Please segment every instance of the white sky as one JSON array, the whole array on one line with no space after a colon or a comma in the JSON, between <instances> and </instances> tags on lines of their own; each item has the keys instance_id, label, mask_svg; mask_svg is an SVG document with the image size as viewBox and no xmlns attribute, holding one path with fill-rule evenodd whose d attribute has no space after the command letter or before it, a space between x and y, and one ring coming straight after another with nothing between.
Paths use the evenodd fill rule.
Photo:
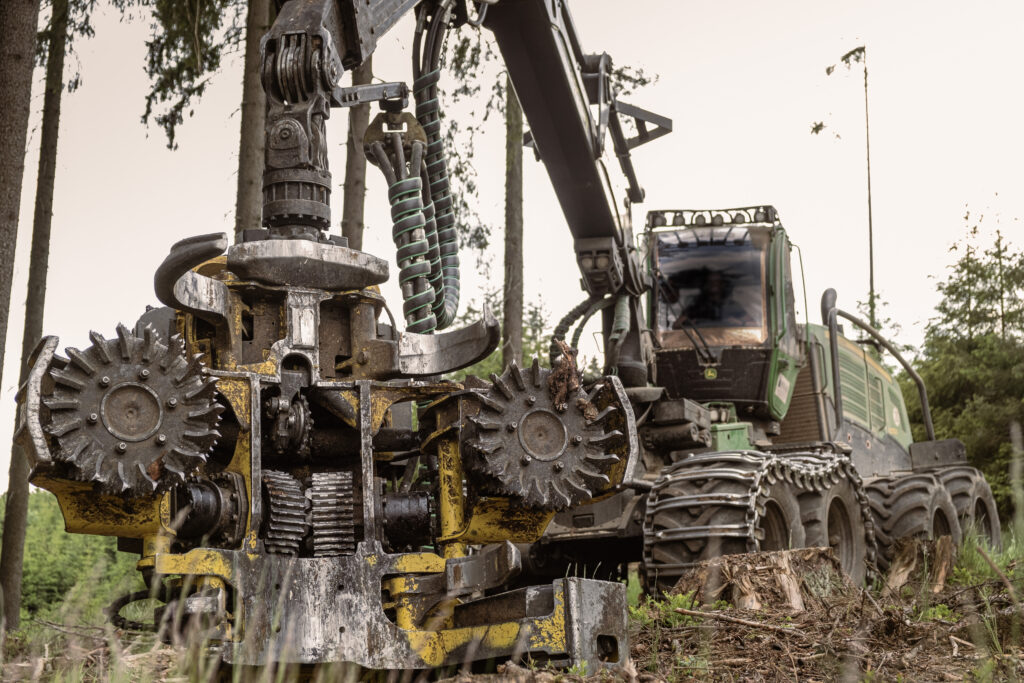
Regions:
<instances>
[{"instance_id":1,"label":"white sky","mask_svg":"<svg viewBox=\"0 0 1024 683\"><path fill-rule=\"evenodd\" d=\"M936 301L935 282L952 259L947 248L965 234L964 211L984 215L983 231L999 228L1018 246L1022 243L1018 218L1024 215L1024 98L1019 87L1019 35L1024 26L1024 4L1015 0L969 3L944 1L862 2L785 1L773 2L577 0L572 11L586 51L609 51L617 64L639 66L661 79L627 100L674 119L675 132L634 152L634 160L648 199L633 214L638 227L647 208L725 208L766 202L776 205L794 242L801 247L812 318L823 288L837 287L841 307L851 310L868 292L862 75L858 67L826 77L824 69L853 47L868 45L876 286L889 305L886 313L903 325L902 343L919 344ZM110 12L96 19L96 39L76 45L83 88L64 98L44 333L60 335L62 345L87 346L90 328L109 336L118 322L133 323L147 304L156 304L151 277L173 242L194 234L233 230L241 79L240 54L231 59L179 132L179 151L167 151L162 131L139 124L148 82L143 70L147 24L122 22ZM543 301L552 324L582 298L569 234L542 166L526 154L526 300ZM0 397L0 443L9 443L13 422L42 100L40 71L33 96L33 119L19 238L14 297ZM498 225L503 212L504 131L496 126L478 141L482 214ZM380 42L374 69L383 80L411 80L409 48L412 26L406 20ZM366 250L394 261L383 184L371 168L367 209ZM346 112L336 110L329 124L335 184L343 180ZM464 254L464 298L474 298L489 278L474 272L475 257ZM824 118L838 135L810 135L810 123ZM492 283L500 282L500 245L489 257ZM0 486L6 487L8 449L0 449ZM385 289L394 310L401 307L396 288ZM340 187L336 188L335 227L340 216Z\"/></svg>"}]
</instances>

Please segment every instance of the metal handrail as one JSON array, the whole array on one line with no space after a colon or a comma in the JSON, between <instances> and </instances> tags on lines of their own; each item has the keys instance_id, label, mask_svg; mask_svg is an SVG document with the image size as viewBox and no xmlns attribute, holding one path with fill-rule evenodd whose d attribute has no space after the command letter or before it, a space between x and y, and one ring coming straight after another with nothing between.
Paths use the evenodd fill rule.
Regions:
<instances>
[{"instance_id":1,"label":"metal handrail","mask_svg":"<svg viewBox=\"0 0 1024 683\"><path fill-rule=\"evenodd\" d=\"M843 416L841 390L839 379L838 348L838 328L837 317L842 317L852 323L870 336L896 359L916 384L921 403L926 432L929 440L936 439L925 385L922 379L900 352L874 328L866 322L849 313L837 308L836 303L837 296L834 289L830 288L823 293L821 307L823 324L828 327L830 338L830 353L832 364L832 372L835 395L836 429L833 433L834 437L842 422Z\"/></svg>"}]
</instances>

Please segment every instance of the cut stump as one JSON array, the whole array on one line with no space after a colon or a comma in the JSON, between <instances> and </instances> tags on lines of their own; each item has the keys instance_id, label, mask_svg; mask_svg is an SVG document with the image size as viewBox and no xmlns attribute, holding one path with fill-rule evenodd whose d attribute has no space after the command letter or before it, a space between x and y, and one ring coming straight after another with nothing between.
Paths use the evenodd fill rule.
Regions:
<instances>
[{"instance_id":1,"label":"cut stump","mask_svg":"<svg viewBox=\"0 0 1024 683\"><path fill-rule=\"evenodd\" d=\"M720 600L728 601L737 608L755 610L766 608L789 611L803 611L809 600L847 592L853 588L852 582L844 572L830 548L803 548L794 550L726 555L704 561L692 567L683 574L671 592L676 595L692 592L700 604L708 605Z\"/></svg>"},{"instance_id":2,"label":"cut stump","mask_svg":"<svg viewBox=\"0 0 1024 683\"><path fill-rule=\"evenodd\" d=\"M927 540L915 538L898 539L895 544L893 558L885 580L886 590L897 592L909 583L928 587L934 594L942 590L955 562L955 550L951 536L942 536L935 540Z\"/></svg>"}]
</instances>

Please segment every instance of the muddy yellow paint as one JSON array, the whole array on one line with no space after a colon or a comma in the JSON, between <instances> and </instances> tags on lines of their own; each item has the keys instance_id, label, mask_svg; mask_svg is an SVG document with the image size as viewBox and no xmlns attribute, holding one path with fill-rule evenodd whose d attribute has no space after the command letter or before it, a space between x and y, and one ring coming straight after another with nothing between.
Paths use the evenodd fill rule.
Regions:
<instances>
[{"instance_id":1,"label":"muddy yellow paint","mask_svg":"<svg viewBox=\"0 0 1024 683\"><path fill-rule=\"evenodd\" d=\"M551 615L537 619L534 623L529 636L529 651L544 650L551 652L567 652L564 584L563 589L555 592L554 597L554 606Z\"/></svg>"},{"instance_id":2,"label":"muddy yellow paint","mask_svg":"<svg viewBox=\"0 0 1024 683\"><path fill-rule=\"evenodd\" d=\"M198 548L183 554L177 554L163 553L156 556L155 567L157 572L162 574L194 576L210 576L219 577L230 583L233 575L231 561L226 555L214 549Z\"/></svg>"},{"instance_id":3,"label":"muddy yellow paint","mask_svg":"<svg viewBox=\"0 0 1024 683\"><path fill-rule=\"evenodd\" d=\"M507 622L493 625L435 631L422 631L410 630L405 633L412 648L428 666L434 667L444 665L449 654L458 650L473 642L479 641L488 649L512 651L519 639L520 627L519 622Z\"/></svg>"},{"instance_id":4,"label":"muddy yellow paint","mask_svg":"<svg viewBox=\"0 0 1024 683\"><path fill-rule=\"evenodd\" d=\"M145 557L152 557L162 553L166 553L170 551L171 541L171 536L164 534L156 534L143 537L142 542L143 549L141 554Z\"/></svg>"},{"instance_id":5,"label":"muddy yellow paint","mask_svg":"<svg viewBox=\"0 0 1024 683\"><path fill-rule=\"evenodd\" d=\"M486 498L475 501L469 513L469 521L452 535L439 537L439 542L454 541L473 544L499 543L507 540L518 543L529 543L540 539L555 513L551 511L532 509L513 505L508 498Z\"/></svg>"},{"instance_id":6,"label":"muddy yellow paint","mask_svg":"<svg viewBox=\"0 0 1024 683\"><path fill-rule=\"evenodd\" d=\"M73 533L141 538L159 532L169 520L169 500L167 494L128 499L117 496L97 494L90 483L81 482L38 476L32 479L33 484L52 492L56 497L64 518L66 531Z\"/></svg>"},{"instance_id":7,"label":"muddy yellow paint","mask_svg":"<svg viewBox=\"0 0 1024 683\"><path fill-rule=\"evenodd\" d=\"M441 557L433 553L411 553L400 555L395 562L394 567L397 572L406 573L438 573L445 570L445 560Z\"/></svg>"},{"instance_id":8,"label":"muddy yellow paint","mask_svg":"<svg viewBox=\"0 0 1024 683\"><path fill-rule=\"evenodd\" d=\"M451 438L443 438L437 443L438 463L438 474L440 537L452 539L459 537L465 529L465 503L463 491L463 469L458 442ZM442 555L446 558L461 557L465 555L465 545L458 542L442 542Z\"/></svg>"}]
</instances>

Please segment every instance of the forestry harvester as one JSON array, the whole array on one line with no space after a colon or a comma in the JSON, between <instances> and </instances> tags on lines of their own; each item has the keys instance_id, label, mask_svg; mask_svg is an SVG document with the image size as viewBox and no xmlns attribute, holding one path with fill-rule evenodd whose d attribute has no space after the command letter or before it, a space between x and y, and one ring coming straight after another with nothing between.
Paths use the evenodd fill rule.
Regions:
<instances>
[{"instance_id":1,"label":"forestry harvester","mask_svg":"<svg viewBox=\"0 0 1024 683\"><path fill-rule=\"evenodd\" d=\"M627 660L625 586L571 575L522 587L514 583L522 568L520 548L538 540L557 511L612 495L636 473L639 451L630 404L620 379L611 375L583 387L571 355L555 368L510 366L501 376L455 384L441 376L484 359L498 346L499 326L490 314L460 330L440 332L455 322L460 288L455 218L443 146L438 90L442 50L449 27L470 22L492 29L533 128L531 136L588 251L618 267L603 291L619 288L625 275L636 295L643 290L638 270L623 272L622 255L632 240L608 172L620 167L632 198L641 198L629 150L669 130L669 121L617 100L610 85L610 58L583 52L565 3L545 0L492 0L467 9L465 0L287 0L261 45L261 79L267 97L262 226L249 226L234 245L222 233L194 237L175 244L155 275L156 296L166 307L149 310L132 329L121 325L112 339L93 332L89 348L56 354L58 339L47 336L34 352L30 378L20 391L18 441L31 464L31 482L56 494L69 532L117 536L119 549L136 553L147 590L118 599L108 611L116 625L130 625L119 612L136 599L160 600L152 626L177 643L190 633L215 646L228 664L348 662L371 669L427 669L491 658L525 658L594 671ZM403 306L398 324L377 287L389 278L387 260L349 248L344 237L332 235L326 123L332 108L375 102L381 107L363 139L364 152L386 177ZM341 88L340 77L369 58L381 36L409 11L416 14L413 54L415 113L407 111L410 89L401 81ZM635 121L637 133L626 136L626 120Z\"/></svg>"},{"instance_id":2,"label":"forestry harvester","mask_svg":"<svg viewBox=\"0 0 1024 683\"><path fill-rule=\"evenodd\" d=\"M872 329L836 308L834 294L825 293L823 326L796 323L789 241L772 208L651 212L639 248L634 242L628 209L644 199L629 152L671 130L671 121L616 99L609 56L584 52L564 0L286 0L262 45L262 83L267 96L263 220L230 246L224 234L201 235L175 244L154 277L160 307L109 339L92 332L90 348L57 354L57 338L42 339L19 397L18 442L32 466L31 481L57 495L69 532L117 536L120 549L137 553L147 589L114 602L109 615L125 626L120 610L133 600L158 599L153 625L169 639L197 632L230 664L350 662L371 669L425 669L491 658L527 658L594 671L627 659L625 587L617 581L637 561L649 592L665 590L688 565L717 554L812 545L831 545L850 574L862 579L869 563L885 564L894 538L915 533L960 533L962 521L979 525L997 542L999 529L989 488L955 441L912 442L903 399L872 349L839 335L837 316L862 327L868 343L890 348ZM452 332L459 300L459 264L437 93L445 31L466 22L492 30L530 126L529 140L548 171L573 238L586 298L557 328L551 366L509 367L499 377L455 383L441 378L492 353L500 335L492 315ZM366 131L363 150L387 180L403 307L399 325L380 293L389 264L331 235L325 122L332 108L376 101L382 110ZM340 87L342 74L367 60L380 38L407 12L415 12L413 114L404 82ZM587 319L602 314L605 375L583 382L572 352ZM564 336L579 321L571 347Z\"/></svg>"},{"instance_id":3,"label":"forestry harvester","mask_svg":"<svg viewBox=\"0 0 1024 683\"><path fill-rule=\"evenodd\" d=\"M950 535L958 545L964 528L975 528L994 545L1000 544L1000 525L991 489L980 472L967 464L964 445L957 439L935 440L924 384L896 348L867 323L837 307L835 290L827 289L821 300L822 325L797 322L795 283L802 283L802 273L791 268L791 244L773 206L722 209L649 211L641 249L650 279L644 332L652 345L643 362L646 383L618 368L633 406L641 449L639 474L628 491L556 514L541 542L526 550L527 565L535 576L564 575L567 567L578 566L590 576L621 577L629 562L638 562L645 588L654 595L669 589L689 566L717 555L812 546L831 547L848 575L861 583L870 568L887 569L898 537ZM555 336L564 336L576 322L575 344L589 315L603 310L606 339L621 335L620 299L590 297L561 321ZM914 442L901 389L878 359L887 350L917 384L928 440ZM840 333L838 319L851 323L859 336L853 341Z\"/></svg>"}]
</instances>

